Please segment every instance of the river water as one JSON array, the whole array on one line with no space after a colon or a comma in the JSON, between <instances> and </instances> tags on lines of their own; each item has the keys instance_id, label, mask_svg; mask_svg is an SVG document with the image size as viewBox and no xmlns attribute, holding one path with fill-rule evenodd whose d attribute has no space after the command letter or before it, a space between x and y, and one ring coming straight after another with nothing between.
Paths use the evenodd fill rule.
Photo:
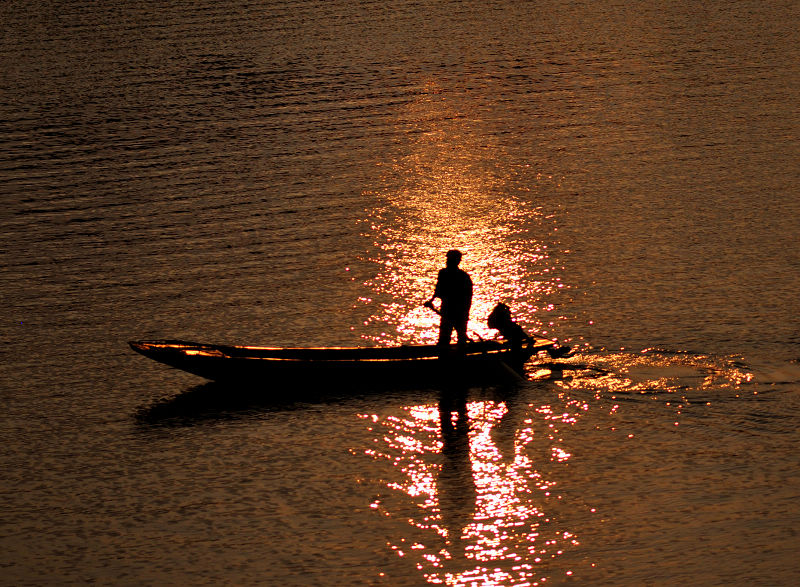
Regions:
<instances>
[{"instance_id":1,"label":"river water","mask_svg":"<svg viewBox=\"0 0 800 587\"><path fill-rule=\"evenodd\" d=\"M800 10L796 2L491 1L87 2L5 1L0 8L0 243L3 314L0 341L0 584L560 585L793 584L799 566L800 253L800 141ZM295 401L292 386L263 385L278 401L247 397L146 360L126 347L128 339L161 338L267 345L382 345L432 341L436 319L423 307L448 248L460 248L476 289L470 329L487 337L486 315L495 301L505 301L525 328L570 344L579 351L559 369L531 362L527 382L513 388L475 388L453 399L434 389L363 390Z\"/></svg>"}]
</instances>

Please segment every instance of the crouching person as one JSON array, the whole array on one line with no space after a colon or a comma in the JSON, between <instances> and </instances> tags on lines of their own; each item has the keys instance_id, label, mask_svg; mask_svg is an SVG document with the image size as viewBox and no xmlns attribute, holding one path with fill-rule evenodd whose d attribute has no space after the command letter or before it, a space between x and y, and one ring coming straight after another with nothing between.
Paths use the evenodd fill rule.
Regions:
<instances>
[{"instance_id":1,"label":"crouching person","mask_svg":"<svg viewBox=\"0 0 800 587\"><path fill-rule=\"evenodd\" d=\"M531 353L530 349L537 341L512 319L510 309L503 303L498 303L489 315L487 323L489 327L498 330L503 338L511 343L512 352L516 358L523 361L527 359ZM559 346L554 342L552 346L545 348L552 359L571 357L571 348L567 346Z\"/></svg>"}]
</instances>

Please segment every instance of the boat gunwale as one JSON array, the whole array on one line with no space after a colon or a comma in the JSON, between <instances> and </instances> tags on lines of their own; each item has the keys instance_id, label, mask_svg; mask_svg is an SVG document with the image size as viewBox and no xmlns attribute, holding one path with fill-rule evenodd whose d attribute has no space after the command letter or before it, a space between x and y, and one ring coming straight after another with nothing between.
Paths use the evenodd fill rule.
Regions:
<instances>
[{"instance_id":1,"label":"boat gunwale","mask_svg":"<svg viewBox=\"0 0 800 587\"><path fill-rule=\"evenodd\" d=\"M464 349L452 344L444 353L439 345L404 345L392 347L278 347L231 345L221 345L174 340L141 340L129 342L132 349L151 358L155 356L180 355L191 361L193 357L211 360L250 360L319 363L373 362L378 363L428 361L454 359L476 359L482 357L500 358L513 352L509 343L494 340L488 341L471 341ZM530 356L551 346L551 341L539 340L535 345L522 349Z\"/></svg>"},{"instance_id":2,"label":"boat gunwale","mask_svg":"<svg viewBox=\"0 0 800 587\"><path fill-rule=\"evenodd\" d=\"M475 341L468 344L469 349L466 353L455 344L444 349L438 345L407 345L395 347L324 347L320 348L256 347L204 344L174 340L142 340L128 342L132 349L150 359L210 380L263 383L268 376L274 385L276 381L292 381L294 385L310 381L346 382L351 385L364 381L366 376L373 385L376 378L390 377L385 383L412 381L416 384L420 381L449 384L455 381L517 381L522 378L523 364L533 356L553 345L552 341L539 340L533 346L513 350L509 342L502 341ZM261 356L252 352L268 353Z\"/></svg>"}]
</instances>

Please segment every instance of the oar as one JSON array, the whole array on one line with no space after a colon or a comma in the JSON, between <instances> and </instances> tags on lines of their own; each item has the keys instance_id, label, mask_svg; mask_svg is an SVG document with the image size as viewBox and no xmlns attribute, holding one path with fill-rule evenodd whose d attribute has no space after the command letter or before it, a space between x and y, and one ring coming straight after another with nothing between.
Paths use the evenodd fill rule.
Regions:
<instances>
[{"instance_id":1,"label":"oar","mask_svg":"<svg viewBox=\"0 0 800 587\"><path fill-rule=\"evenodd\" d=\"M551 358L554 359L568 358L574 355L573 350L568 344L563 346L556 340L544 338L544 340L550 340L551 345L545 348ZM536 338L526 334L526 341L530 345L535 345Z\"/></svg>"},{"instance_id":2,"label":"oar","mask_svg":"<svg viewBox=\"0 0 800 587\"><path fill-rule=\"evenodd\" d=\"M569 345L564 346L560 346L555 340L554 342L555 346L547 349L548 354L554 359L567 358L573 355L572 349Z\"/></svg>"}]
</instances>

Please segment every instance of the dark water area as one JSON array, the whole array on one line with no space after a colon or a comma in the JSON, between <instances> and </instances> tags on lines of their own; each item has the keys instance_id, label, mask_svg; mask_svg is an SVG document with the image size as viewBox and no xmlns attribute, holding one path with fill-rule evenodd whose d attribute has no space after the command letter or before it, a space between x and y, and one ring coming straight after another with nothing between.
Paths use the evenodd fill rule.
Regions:
<instances>
[{"instance_id":1,"label":"dark water area","mask_svg":"<svg viewBox=\"0 0 800 587\"><path fill-rule=\"evenodd\" d=\"M799 6L792 2L327 2L9 2L0 5L0 291L4 308L0 340L0 584L560 585L723 584L790 585L798 574L800 353ZM506 301L524 327L578 349L560 368L531 361L526 382L514 387L476 387L452 398L433 388L314 389L264 382L262 394L211 384L133 354L126 341L148 337L281 346L386 345L435 341L437 318L423 307L449 248L459 248L476 287L470 331L491 338L485 317L497 301Z\"/></svg>"}]
</instances>

